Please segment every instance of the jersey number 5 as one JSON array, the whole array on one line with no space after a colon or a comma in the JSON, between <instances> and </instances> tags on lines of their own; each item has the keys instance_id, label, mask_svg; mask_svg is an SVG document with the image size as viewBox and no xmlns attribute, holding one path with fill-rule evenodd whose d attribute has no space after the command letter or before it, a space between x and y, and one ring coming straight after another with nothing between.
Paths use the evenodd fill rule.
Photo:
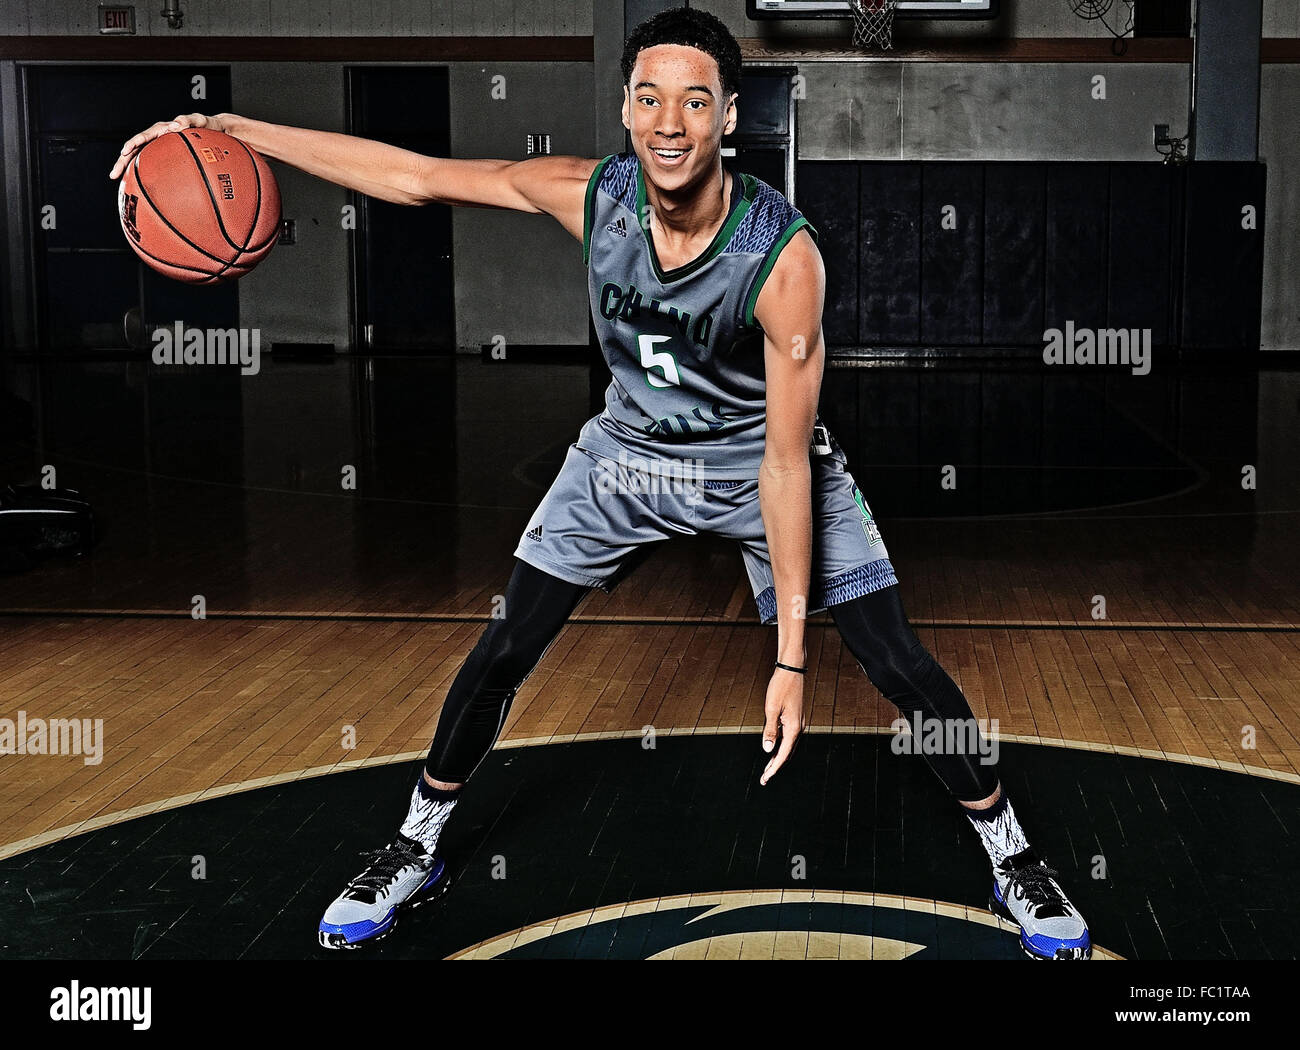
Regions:
<instances>
[{"instance_id":1,"label":"jersey number 5","mask_svg":"<svg viewBox=\"0 0 1300 1050\"><path fill-rule=\"evenodd\" d=\"M654 351L655 344L671 341L671 336L643 334L637 336L642 367L646 369L646 379L651 387L664 388L671 386L680 386L680 377L675 359L669 351ZM653 369L658 369L661 374L657 374Z\"/></svg>"}]
</instances>

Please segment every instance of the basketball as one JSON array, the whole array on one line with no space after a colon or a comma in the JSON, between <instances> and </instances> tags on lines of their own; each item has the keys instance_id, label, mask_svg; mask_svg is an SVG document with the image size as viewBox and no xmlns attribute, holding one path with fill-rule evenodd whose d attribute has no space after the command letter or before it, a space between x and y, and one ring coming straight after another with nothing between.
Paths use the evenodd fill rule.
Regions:
<instances>
[{"instance_id":1,"label":"basketball","mask_svg":"<svg viewBox=\"0 0 1300 1050\"><path fill-rule=\"evenodd\" d=\"M192 128L163 135L144 146L134 158L119 182L118 201L119 219L130 246L145 263L163 275L188 284L214 284L242 278L270 253L278 237L282 207L276 180L264 159L240 140L210 129Z\"/></svg>"}]
</instances>

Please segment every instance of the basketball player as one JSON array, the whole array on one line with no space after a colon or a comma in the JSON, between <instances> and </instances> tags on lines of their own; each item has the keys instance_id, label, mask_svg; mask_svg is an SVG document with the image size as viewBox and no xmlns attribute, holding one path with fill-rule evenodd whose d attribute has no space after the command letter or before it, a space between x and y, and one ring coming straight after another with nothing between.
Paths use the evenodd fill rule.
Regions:
<instances>
[{"instance_id":1,"label":"basketball player","mask_svg":"<svg viewBox=\"0 0 1300 1050\"><path fill-rule=\"evenodd\" d=\"M779 193L757 180L722 167L721 138L735 127L741 59L737 43L719 20L698 10L676 9L655 16L634 30L624 50L622 115L633 150L600 160L545 156L520 162L431 158L354 137L269 124L230 114L181 116L129 140L113 176L148 139L188 126L214 128L238 137L265 155L362 193L402 204L446 203L550 214L583 246L593 320L612 376L603 412L586 423L519 541L501 618L490 621L448 691L428 757L399 830L326 910L317 937L325 948L355 947L389 932L399 910L440 895L450 880L437 842L466 784L492 747L518 690L590 588L613 589L641 547L679 535L707 532L738 539L761 619L777 625L777 660L766 692L763 785L783 767L803 727L804 614L826 610L871 682L906 715L969 726L974 717L961 691L916 638L906 618L884 540L836 442L816 416L824 358L821 324L825 274L810 224ZM1092 954L1087 925L1027 841L993 766L976 754L946 753L926 757L977 831L992 863L992 907L1020 925L1022 948L1037 959L1086 959Z\"/></svg>"}]
</instances>

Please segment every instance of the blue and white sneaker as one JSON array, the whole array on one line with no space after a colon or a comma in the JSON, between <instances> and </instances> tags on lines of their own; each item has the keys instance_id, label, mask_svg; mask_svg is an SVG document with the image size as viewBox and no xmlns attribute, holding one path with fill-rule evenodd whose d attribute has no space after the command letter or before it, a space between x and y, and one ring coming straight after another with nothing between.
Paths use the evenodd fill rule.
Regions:
<instances>
[{"instance_id":1,"label":"blue and white sneaker","mask_svg":"<svg viewBox=\"0 0 1300 1050\"><path fill-rule=\"evenodd\" d=\"M333 949L351 949L383 937L393 928L399 907L414 907L439 897L450 887L450 875L445 862L436 854L430 854L417 842L400 834L384 848L361 854L369 864L363 872L350 881L338 898L328 907L319 925L318 941L322 947Z\"/></svg>"},{"instance_id":2,"label":"blue and white sneaker","mask_svg":"<svg viewBox=\"0 0 1300 1050\"><path fill-rule=\"evenodd\" d=\"M1068 899L1054 877L1058 874L1037 857L1032 850L1026 850L1007 859L994 869L994 885L990 903L991 912L1020 925L1021 948L1032 958L1042 960L1086 960L1091 958L1092 947L1087 924Z\"/></svg>"}]
</instances>

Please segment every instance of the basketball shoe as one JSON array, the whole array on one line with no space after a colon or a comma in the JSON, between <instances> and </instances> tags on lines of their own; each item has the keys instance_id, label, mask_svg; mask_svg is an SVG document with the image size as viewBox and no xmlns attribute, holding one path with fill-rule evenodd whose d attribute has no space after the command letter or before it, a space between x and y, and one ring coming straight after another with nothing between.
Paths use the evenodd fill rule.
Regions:
<instances>
[{"instance_id":1,"label":"basketball shoe","mask_svg":"<svg viewBox=\"0 0 1300 1050\"><path fill-rule=\"evenodd\" d=\"M1021 926L1021 947L1030 958L1046 960L1085 960L1091 957L1092 948L1087 924L1068 899L1054 877L1057 873L1038 858L1031 848L1010 857L994 868L994 885L990 903L990 911Z\"/></svg>"},{"instance_id":2,"label":"basketball shoe","mask_svg":"<svg viewBox=\"0 0 1300 1050\"><path fill-rule=\"evenodd\" d=\"M369 864L363 872L351 880L340 895L327 909L319 925L318 941L322 947L333 949L351 949L383 937L394 927L399 908L412 908L441 896L450 886L450 876L446 864L436 853L429 853L417 842L399 833L393 841L383 848L362 854Z\"/></svg>"}]
</instances>

